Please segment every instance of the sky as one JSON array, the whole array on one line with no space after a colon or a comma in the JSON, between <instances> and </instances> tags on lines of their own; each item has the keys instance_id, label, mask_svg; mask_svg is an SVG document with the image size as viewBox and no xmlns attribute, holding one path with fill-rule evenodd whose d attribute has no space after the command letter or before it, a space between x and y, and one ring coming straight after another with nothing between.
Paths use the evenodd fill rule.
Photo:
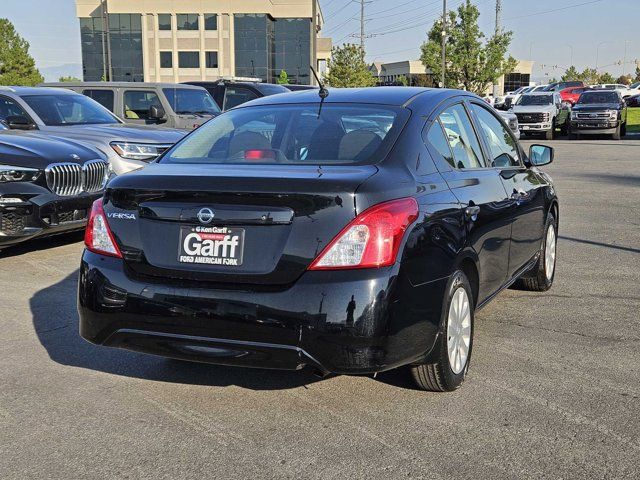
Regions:
<instances>
[{"instance_id":1,"label":"sky","mask_svg":"<svg viewBox=\"0 0 640 480\"><path fill-rule=\"evenodd\" d=\"M504 27L514 33L509 52L516 58L536 61L533 77L539 80L550 77L559 77L571 62L579 69L596 66L596 51L599 66L617 76L623 72L622 65L615 64L624 60L626 44L626 74L634 70L633 60L640 59L640 0L502 0L502 22ZM49 80L57 80L57 76L64 74L81 75L81 62L79 24L75 14L75 0L0 0L0 16L11 20L20 34L29 41L37 65ZM375 35L366 39L367 60L388 62L419 58L419 47L426 37L426 33L441 12L443 0L367 0L365 7L365 34ZM359 33L360 0L320 0L326 23L321 35L333 38L334 44L360 41L348 35ZM495 0L473 0L480 9L480 28L489 35L494 29ZM465 0L448 0L448 8L455 8Z\"/></svg>"}]
</instances>

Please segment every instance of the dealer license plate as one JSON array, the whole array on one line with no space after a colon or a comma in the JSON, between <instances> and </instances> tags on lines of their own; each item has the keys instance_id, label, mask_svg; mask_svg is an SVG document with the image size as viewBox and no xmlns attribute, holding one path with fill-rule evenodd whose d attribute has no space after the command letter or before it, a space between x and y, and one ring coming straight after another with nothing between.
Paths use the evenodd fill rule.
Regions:
<instances>
[{"instance_id":1,"label":"dealer license plate","mask_svg":"<svg viewBox=\"0 0 640 480\"><path fill-rule=\"evenodd\" d=\"M200 226L192 227L182 226L180 232L180 239L178 259L180 263L220 265L225 266L242 266L243 257L245 229L217 226L208 227Z\"/></svg>"}]
</instances>

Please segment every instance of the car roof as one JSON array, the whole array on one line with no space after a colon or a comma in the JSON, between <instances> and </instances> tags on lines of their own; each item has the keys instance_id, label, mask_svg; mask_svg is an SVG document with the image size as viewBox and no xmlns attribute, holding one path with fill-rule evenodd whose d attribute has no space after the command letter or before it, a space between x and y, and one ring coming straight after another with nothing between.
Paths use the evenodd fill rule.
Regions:
<instances>
[{"instance_id":1,"label":"car roof","mask_svg":"<svg viewBox=\"0 0 640 480\"><path fill-rule=\"evenodd\" d=\"M45 87L77 87L100 88L152 88L156 87L163 88L177 88L200 89L203 87L194 85L165 82L114 82L101 82L97 81L95 82L55 82L43 83L38 86Z\"/></svg>"},{"instance_id":2,"label":"car roof","mask_svg":"<svg viewBox=\"0 0 640 480\"><path fill-rule=\"evenodd\" d=\"M396 87L389 86L385 87L351 88L328 88L329 94L325 99L324 103L352 103L403 106L408 104L417 96L423 97L427 96L441 101L449 97L459 95L473 95L465 91L457 90L416 87ZM320 99L318 90L301 90L278 95L274 95L257 99L242 105L252 106L261 105L317 103Z\"/></svg>"},{"instance_id":3,"label":"car roof","mask_svg":"<svg viewBox=\"0 0 640 480\"><path fill-rule=\"evenodd\" d=\"M13 86L8 87L0 87L0 93L5 92L12 93L18 96L27 95L51 94L51 88L47 87L31 87ZM62 94L75 95L80 95L79 93L66 89L60 89L56 91Z\"/></svg>"},{"instance_id":4,"label":"car roof","mask_svg":"<svg viewBox=\"0 0 640 480\"><path fill-rule=\"evenodd\" d=\"M530 92L526 93L526 95L531 96L547 96L552 95L557 93L559 92L547 91L537 91L533 92Z\"/></svg>"}]
</instances>

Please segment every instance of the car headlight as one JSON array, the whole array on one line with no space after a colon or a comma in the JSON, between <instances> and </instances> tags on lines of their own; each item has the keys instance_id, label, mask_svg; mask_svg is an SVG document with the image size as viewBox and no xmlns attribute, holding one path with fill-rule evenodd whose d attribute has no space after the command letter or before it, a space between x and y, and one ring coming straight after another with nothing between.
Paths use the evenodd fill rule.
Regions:
<instances>
[{"instance_id":1,"label":"car headlight","mask_svg":"<svg viewBox=\"0 0 640 480\"><path fill-rule=\"evenodd\" d=\"M548 112L544 112L544 113L543 117L545 122L548 122L550 119L550 113Z\"/></svg>"},{"instance_id":2,"label":"car headlight","mask_svg":"<svg viewBox=\"0 0 640 480\"><path fill-rule=\"evenodd\" d=\"M609 115L611 119L617 119L618 115L618 112L614 110L612 112L611 110L607 112Z\"/></svg>"},{"instance_id":3,"label":"car headlight","mask_svg":"<svg viewBox=\"0 0 640 480\"><path fill-rule=\"evenodd\" d=\"M574 120L578 118L577 116L577 112L572 111L570 114L570 118Z\"/></svg>"},{"instance_id":4,"label":"car headlight","mask_svg":"<svg viewBox=\"0 0 640 480\"><path fill-rule=\"evenodd\" d=\"M29 182L37 179L40 173L40 170L31 168L17 166L5 165L0 165L0 182L16 182L25 181Z\"/></svg>"},{"instance_id":5,"label":"car headlight","mask_svg":"<svg viewBox=\"0 0 640 480\"><path fill-rule=\"evenodd\" d=\"M156 158L167 149L170 145L145 144L139 143L117 142L112 142L110 145L116 152L122 158L134 160L149 161Z\"/></svg>"}]
</instances>

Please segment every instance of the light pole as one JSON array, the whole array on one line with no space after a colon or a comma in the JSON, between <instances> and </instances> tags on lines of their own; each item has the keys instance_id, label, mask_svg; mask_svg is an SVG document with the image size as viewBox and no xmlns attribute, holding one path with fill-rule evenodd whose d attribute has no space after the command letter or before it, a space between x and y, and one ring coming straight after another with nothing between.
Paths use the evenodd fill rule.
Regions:
<instances>
[{"instance_id":1,"label":"light pole","mask_svg":"<svg viewBox=\"0 0 640 480\"><path fill-rule=\"evenodd\" d=\"M599 47L609 42L607 41L602 41L597 45L596 54L596 58L595 69L597 73L598 68L599 54Z\"/></svg>"},{"instance_id":2,"label":"light pole","mask_svg":"<svg viewBox=\"0 0 640 480\"><path fill-rule=\"evenodd\" d=\"M443 0L443 6L442 29L442 33L441 31L442 39L442 47L441 45L442 53L442 60L441 58L442 63L441 84L442 84L441 88L445 88L445 81L446 59L446 17L447 11L446 0Z\"/></svg>"},{"instance_id":3,"label":"light pole","mask_svg":"<svg viewBox=\"0 0 640 480\"><path fill-rule=\"evenodd\" d=\"M574 50L572 45L567 44L567 48L568 46L570 49L570 60L569 65L570 67L573 66L573 52Z\"/></svg>"},{"instance_id":4,"label":"light pole","mask_svg":"<svg viewBox=\"0 0 640 480\"><path fill-rule=\"evenodd\" d=\"M622 70L621 75L625 75L626 62L627 54L627 44L631 41L627 40L624 40L624 55L623 59Z\"/></svg>"}]
</instances>

